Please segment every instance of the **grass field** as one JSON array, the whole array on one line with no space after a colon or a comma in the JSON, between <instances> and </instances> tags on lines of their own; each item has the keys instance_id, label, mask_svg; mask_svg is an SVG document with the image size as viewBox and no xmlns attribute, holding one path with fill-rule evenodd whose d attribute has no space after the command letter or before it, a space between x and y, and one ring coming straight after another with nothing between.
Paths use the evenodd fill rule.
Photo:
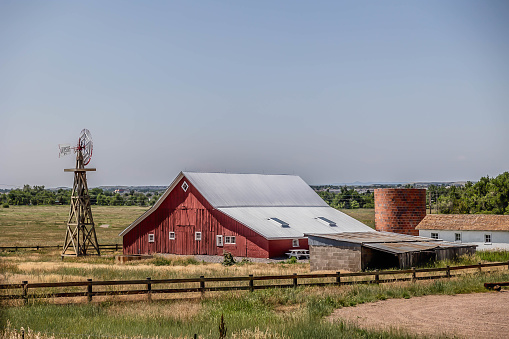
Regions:
<instances>
[{"instance_id":1,"label":"grass field","mask_svg":"<svg viewBox=\"0 0 509 339\"><path fill-rule=\"evenodd\" d=\"M414 338L414 336L393 330L365 330L350 324L326 322L324 318L336 308L392 298L406 298L430 294L448 294L482 292L484 282L505 281L509 280L509 272L505 270L489 274L477 273L448 280L406 282L378 285L366 285L315 287L301 287L294 289L279 289L209 293L203 298L196 294L176 295L155 295L151 303L145 301L146 296L130 297L128 302L122 297L94 298L94 302L87 304L83 298L51 300L40 299L23 306L16 302L4 304L0 311L0 330L6 329L0 337L17 339L21 327L43 333L41 337L31 332L26 338L49 339L54 333L56 338L113 337L124 336L131 337L192 338L195 333L201 338L218 338L219 319L223 314L228 330L227 338ZM190 257L170 257L165 260L152 259L121 265L114 264L114 253L110 252L101 257L67 258L61 262L59 250L45 249L0 252L0 279L8 284L22 281L39 282L79 281L89 278L96 280L161 278L212 277L305 273L309 273L309 263L273 263L269 264L251 263L226 267L219 264L198 262ZM13 207L0 210L1 244L36 245L61 243L64 235L68 206ZM97 228L99 242L119 242L118 233L147 209L138 207L93 207L96 225L109 224L109 228ZM508 256L507 252L480 254L463 260L462 265L487 260L500 261ZM374 210L348 210L349 214L368 224L374 225ZM70 301L76 304L61 305Z\"/></svg>"},{"instance_id":2,"label":"grass field","mask_svg":"<svg viewBox=\"0 0 509 339\"><path fill-rule=\"evenodd\" d=\"M375 210L373 209L341 209L340 211L352 217L361 222L374 229L375 227Z\"/></svg>"},{"instance_id":3,"label":"grass field","mask_svg":"<svg viewBox=\"0 0 509 339\"><path fill-rule=\"evenodd\" d=\"M69 210L69 206L11 206L8 208L0 208L0 227L2 234L0 238L0 246L20 246L53 245L63 244L65 236L66 226ZM120 232L148 209L148 207L128 206L93 206L92 211L99 243L108 244L117 243L121 243L121 238L117 236ZM102 225L109 225L109 228L99 227Z\"/></svg>"}]
</instances>

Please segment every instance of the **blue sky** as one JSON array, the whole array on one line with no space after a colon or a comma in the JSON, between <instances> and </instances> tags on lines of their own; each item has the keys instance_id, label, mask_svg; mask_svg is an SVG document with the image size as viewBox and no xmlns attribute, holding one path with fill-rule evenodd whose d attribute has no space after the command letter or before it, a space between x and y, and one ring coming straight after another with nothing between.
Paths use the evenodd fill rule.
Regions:
<instances>
[{"instance_id":1,"label":"blue sky","mask_svg":"<svg viewBox=\"0 0 509 339\"><path fill-rule=\"evenodd\" d=\"M508 1L252 1L83 1L2 1L0 7L0 188L23 185L71 186L73 177L62 170L73 165L73 157L58 159L58 143L75 143L81 129L88 128L94 137L94 154L90 164L98 171L89 175L89 185L168 185L180 170L250 173L285 173L301 175L309 184L361 181L382 181L475 180L484 175L495 176L509 169L509 40Z\"/></svg>"}]
</instances>

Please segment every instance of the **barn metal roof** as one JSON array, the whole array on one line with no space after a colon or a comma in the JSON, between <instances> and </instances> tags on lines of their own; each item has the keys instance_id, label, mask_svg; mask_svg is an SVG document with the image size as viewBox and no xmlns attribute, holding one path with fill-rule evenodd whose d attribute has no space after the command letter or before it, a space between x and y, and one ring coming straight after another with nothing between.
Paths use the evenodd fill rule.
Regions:
<instances>
[{"instance_id":1,"label":"barn metal roof","mask_svg":"<svg viewBox=\"0 0 509 339\"><path fill-rule=\"evenodd\" d=\"M179 181L184 177L197 189L212 206L268 239L295 238L304 237L304 232L323 233L356 232L374 232L371 228L351 217L327 205L323 199L310 188L299 176L291 175L236 174L222 173L209 173L181 172L155 204L118 235L123 236L156 210L176 186ZM334 222L334 226L327 225L317 217L322 217ZM285 228L270 218L276 218L288 224Z\"/></svg>"},{"instance_id":2,"label":"barn metal roof","mask_svg":"<svg viewBox=\"0 0 509 339\"><path fill-rule=\"evenodd\" d=\"M263 207L286 206L320 206L324 207L328 206L321 197L316 194L311 187L302 180L299 176L291 175L236 174L226 173L207 173L183 172L184 176L193 184L212 206L217 208L228 207Z\"/></svg>"},{"instance_id":3,"label":"barn metal roof","mask_svg":"<svg viewBox=\"0 0 509 339\"><path fill-rule=\"evenodd\" d=\"M328 206L324 207L241 207L217 208L222 212L267 238L267 239L280 238L299 238L304 237L304 233L325 234L348 232L377 233L371 228L351 217L333 208ZM323 217L335 223L335 226L329 226L317 218ZM288 226L281 226L274 222L271 218L276 218L288 224Z\"/></svg>"},{"instance_id":4,"label":"barn metal roof","mask_svg":"<svg viewBox=\"0 0 509 339\"><path fill-rule=\"evenodd\" d=\"M440 241L437 242L431 241L427 242L408 242L386 243L371 243L363 244L363 246L370 248L376 249L381 251L390 253L399 254L410 252L415 252L428 250L440 248L448 248L469 247L473 245L461 244L457 244Z\"/></svg>"}]
</instances>

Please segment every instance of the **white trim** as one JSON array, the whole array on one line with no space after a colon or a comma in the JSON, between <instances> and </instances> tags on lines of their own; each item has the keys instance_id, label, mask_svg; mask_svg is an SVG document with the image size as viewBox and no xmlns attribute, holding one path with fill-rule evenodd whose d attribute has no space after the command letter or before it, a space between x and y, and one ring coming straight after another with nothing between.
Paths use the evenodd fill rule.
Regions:
<instances>
[{"instance_id":1,"label":"white trim","mask_svg":"<svg viewBox=\"0 0 509 339\"><path fill-rule=\"evenodd\" d=\"M180 172L179 174L172 183L161 196L153 206L146 211L138 218L121 232L118 236L123 236L129 232L129 231L135 227L157 209L168 196L182 178L184 177L183 172Z\"/></svg>"},{"instance_id":2,"label":"white trim","mask_svg":"<svg viewBox=\"0 0 509 339\"><path fill-rule=\"evenodd\" d=\"M183 192L187 192L187 191L189 187L189 185L185 180L182 185L181 184L181 188L185 191Z\"/></svg>"},{"instance_id":3,"label":"white trim","mask_svg":"<svg viewBox=\"0 0 509 339\"><path fill-rule=\"evenodd\" d=\"M292 247L299 247L299 239L292 239Z\"/></svg>"},{"instance_id":4,"label":"white trim","mask_svg":"<svg viewBox=\"0 0 509 339\"><path fill-rule=\"evenodd\" d=\"M493 240L492 238L492 234L490 233L484 233L484 244L492 244ZM487 240L489 236L489 241L487 241Z\"/></svg>"},{"instance_id":5,"label":"white trim","mask_svg":"<svg viewBox=\"0 0 509 339\"><path fill-rule=\"evenodd\" d=\"M224 243L227 244L236 244L236 236L225 236L224 239L225 239Z\"/></svg>"},{"instance_id":6,"label":"white trim","mask_svg":"<svg viewBox=\"0 0 509 339\"><path fill-rule=\"evenodd\" d=\"M202 239L202 232L195 232L195 241L201 241Z\"/></svg>"},{"instance_id":7,"label":"white trim","mask_svg":"<svg viewBox=\"0 0 509 339\"><path fill-rule=\"evenodd\" d=\"M150 233L149 235L148 233L148 242L151 243L155 242L155 235L154 233Z\"/></svg>"},{"instance_id":8,"label":"white trim","mask_svg":"<svg viewBox=\"0 0 509 339\"><path fill-rule=\"evenodd\" d=\"M169 232L169 240L175 240L175 232Z\"/></svg>"},{"instance_id":9,"label":"white trim","mask_svg":"<svg viewBox=\"0 0 509 339\"><path fill-rule=\"evenodd\" d=\"M217 235L216 238L216 246L219 247L223 247L224 245L223 240L223 236L221 235Z\"/></svg>"}]
</instances>

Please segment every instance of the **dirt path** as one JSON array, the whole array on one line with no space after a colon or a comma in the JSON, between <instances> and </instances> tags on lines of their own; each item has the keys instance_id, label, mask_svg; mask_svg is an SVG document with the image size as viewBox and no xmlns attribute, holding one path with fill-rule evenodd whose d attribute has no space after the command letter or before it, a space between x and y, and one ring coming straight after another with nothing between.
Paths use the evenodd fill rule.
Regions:
<instances>
[{"instance_id":1,"label":"dirt path","mask_svg":"<svg viewBox=\"0 0 509 339\"><path fill-rule=\"evenodd\" d=\"M340 319L356 323L362 327L383 329L396 328L411 333L432 336L445 335L469 338L509 338L509 290L498 292L455 295L451 296L445 295L436 295L420 297L416 297L409 299L393 299L338 309L329 317L330 322Z\"/></svg>"}]
</instances>

